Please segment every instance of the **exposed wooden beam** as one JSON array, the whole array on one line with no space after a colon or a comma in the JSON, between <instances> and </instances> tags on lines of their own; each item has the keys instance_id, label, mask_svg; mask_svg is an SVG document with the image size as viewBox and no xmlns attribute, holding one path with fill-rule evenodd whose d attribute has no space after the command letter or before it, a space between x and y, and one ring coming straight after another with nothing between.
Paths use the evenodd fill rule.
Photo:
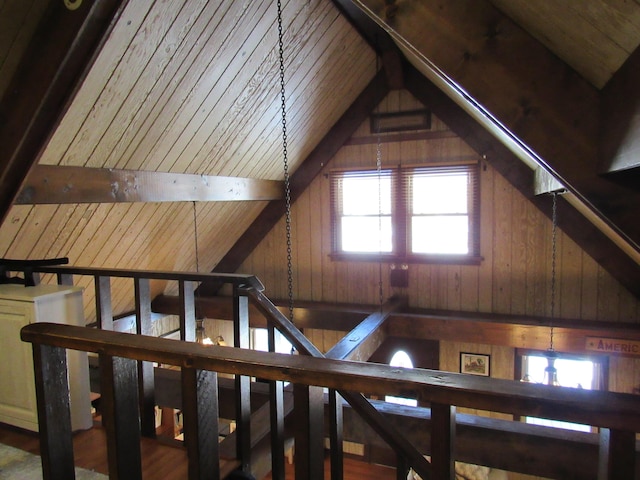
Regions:
<instances>
[{"instance_id":1,"label":"exposed wooden beam","mask_svg":"<svg viewBox=\"0 0 640 480\"><path fill-rule=\"evenodd\" d=\"M283 198L283 182L279 181L232 177L199 175L113 169L46 165L36 165L29 174L15 202L17 204L66 204L89 203L208 201L229 201L274 200Z\"/></svg>"},{"instance_id":2,"label":"exposed wooden beam","mask_svg":"<svg viewBox=\"0 0 640 480\"><path fill-rule=\"evenodd\" d=\"M517 151L522 159L545 168L592 210L630 243L636 251L640 251L640 226L637 221L640 192L623 188L601 177L598 166L599 92L531 36L485 0L470 2L441 2L433 0L395 4L391 16L387 3L379 0L353 0L359 7L388 32L410 61L477 120Z\"/></svg>"},{"instance_id":3,"label":"exposed wooden beam","mask_svg":"<svg viewBox=\"0 0 640 480\"><path fill-rule=\"evenodd\" d=\"M383 336L387 337L488 344L519 348L542 350L548 349L550 318L516 315L399 308L389 312L389 318L384 324ZM380 308L373 305L331 305L319 302L298 303L295 311L296 325L300 328L310 328L350 332L360 324L365 331L375 331L375 313ZM578 353L591 353L586 344L587 337L613 338L640 341L640 326L629 323L594 321L566 318L554 318L554 343L558 351ZM231 299L223 297L196 298L198 314L222 320L232 320ZM161 295L152 301L152 310L157 313L178 315L180 298ZM250 322L252 327L266 327L266 321L259 309L250 306ZM278 308L283 314L287 313L287 300L282 300ZM354 343L348 339L362 336L354 330L343 343ZM367 317L373 320L371 324L362 321Z\"/></svg>"},{"instance_id":4,"label":"exposed wooden beam","mask_svg":"<svg viewBox=\"0 0 640 480\"><path fill-rule=\"evenodd\" d=\"M380 307L379 311L373 313L363 320L358 326L353 329L332 347L325 355L328 358L357 361L367 361L384 341L386 336L383 326L385 322L393 312L406 305L406 299L393 298Z\"/></svg>"},{"instance_id":5,"label":"exposed wooden beam","mask_svg":"<svg viewBox=\"0 0 640 480\"><path fill-rule=\"evenodd\" d=\"M637 88L640 83L640 46L630 56L625 63L616 73L602 91L602 128L600 140L600 169L603 173L622 172L628 171L633 168L640 168L640 93ZM640 190L637 173L634 177L637 183L628 182L624 184Z\"/></svg>"},{"instance_id":6,"label":"exposed wooden beam","mask_svg":"<svg viewBox=\"0 0 640 480\"><path fill-rule=\"evenodd\" d=\"M412 313L394 313L386 324L389 336L404 338L418 338L493 345L536 350L545 350L549 348L549 334L551 319L540 317L528 317L492 314L474 314L466 312L438 312L425 310ZM614 339L624 339L628 341L640 341L640 328L635 325L567 319L553 319L554 331L554 348L561 352L574 353L594 353L587 346L587 337ZM637 356L624 352L609 352L612 354Z\"/></svg>"},{"instance_id":7,"label":"exposed wooden beam","mask_svg":"<svg viewBox=\"0 0 640 480\"><path fill-rule=\"evenodd\" d=\"M432 82L410 65L406 64L405 81L407 90L428 107L458 135L475 150L503 176L515 188L533 203L544 214L550 219L552 210L551 199L547 196L534 194L534 171L519 160L517 156L454 101L446 95ZM558 202L558 225L562 230L636 297L640 297L640 265L632 260L627 254L596 226L561 197Z\"/></svg>"},{"instance_id":8,"label":"exposed wooden beam","mask_svg":"<svg viewBox=\"0 0 640 480\"><path fill-rule=\"evenodd\" d=\"M376 310L375 306L362 305L330 304L311 302L296 302L294 313L296 324L300 329L311 328L341 331L348 331L356 327L363 319ZM225 320L233 320L232 302L229 297L215 296L196 296L195 301L197 316ZM179 315L180 301L179 296L158 295L152 302L152 311L159 314L172 315ZM252 327L267 327L266 319L260 310L250 303L250 322ZM279 301L273 301L282 314L288 313L288 300Z\"/></svg>"},{"instance_id":9,"label":"exposed wooden beam","mask_svg":"<svg viewBox=\"0 0 640 480\"><path fill-rule=\"evenodd\" d=\"M76 8L72 10L65 8L65 2L50 0L49 5L0 103L0 144L2 148L0 159L0 222L4 219L29 170L36 162L37 158L94 60L114 22L126 4L128 0L97 0L90 2L72 2Z\"/></svg>"},{"instance_id":10,"label":"exposed wooden beam","mask_svg":"<svg viewBox=\"0 0 640 480\"><path fill-rule=\"evenodd\" d=\"M295 201L362 123L389 91L385 72L379 72L333 126L309 155L290 177L291 203ZM213 272L235 272L240 265L285 213L285 204L284 199L270 202L249 227L214 268ZM199 288L201 295L211 295L216 294L219 286L210 284L202 284Z\"/></svg>"}]
</instances>

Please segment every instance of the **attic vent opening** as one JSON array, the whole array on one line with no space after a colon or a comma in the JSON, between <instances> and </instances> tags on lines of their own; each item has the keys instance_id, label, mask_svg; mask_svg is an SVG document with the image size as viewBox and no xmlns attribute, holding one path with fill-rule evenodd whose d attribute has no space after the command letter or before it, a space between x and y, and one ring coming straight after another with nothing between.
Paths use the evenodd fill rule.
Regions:
<instances>
[{"instance_id":1,"label":"attic vent opening","mask_svg":"<svg viewBox=\"0 0 640 480\"><path fill-rule=\"evenodd\" d=\"M407 131L431 130L431 112L425 109L415 110L398 112L376 113L372 114L370 118L370 133L383 133Z\"/></svg>"}]
</instances>

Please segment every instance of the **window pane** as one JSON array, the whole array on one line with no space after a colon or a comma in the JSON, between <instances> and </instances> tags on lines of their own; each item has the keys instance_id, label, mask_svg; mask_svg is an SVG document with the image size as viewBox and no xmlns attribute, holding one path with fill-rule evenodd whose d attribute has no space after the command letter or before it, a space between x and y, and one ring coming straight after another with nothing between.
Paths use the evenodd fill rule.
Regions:
<instances>
[{"instance_id":1,"label":"window pane","mask_svg":"<svg viewBox=\"0 0 640 480\"><path fill-rule=\"evenodd\" d=\"M469 253L468 236L468 216L419 216L412 218L411 226L412 230L411 239L412 253L451 254L465 254Z\"/></svg>"},{"instance_id":2,"label":"window pane","mask_svg":"<svg viewBox=\"0 0 640 480\"><path fill-rule=\"evenodd\" d=\"M392 366L396 367L413 368L413 363L411 359L407 353L402 350L398 350L393 356L389 364ZM412 406L417 406L417 400L409 398L399 397L387 395L384 400L389 403Z\"/></svg>"},{"instance_id":3,"label":"window pane","mask_svg":"<svg viewBox=\"0 0 640 480\"><path fill-rule=\"evenodd\" d=\"M379 179L378 175L362 176L344 177L342 183L342 213L345 215L357 215L378 214L389 215L391 212L391 177L382 175Z\"/></svg>"},{"instance_id":4,"label":"window pane","mask_svg":"<svg viewBox=\"0 0 640 480\"><path fill-rule=\"evenodd\" d=\"M462 213L467 213L468 209L468 174L464 172L460 173L456 172L454 173L438 174L417 174L412 177L412 189L413 195L412 210L414 214Z\"/></svg>"},{"instance_id":5,"label":"window pane","mask_svg":"<svg viewBox=\"0 0 640 480\"><path fill-rule=\"evenodd\" d=\"M592 389L594 372L594 365L592 361L584 360L578 360L563 358L557 358L554 363L557 370L558 380L561 386L588 389ZM544 370L548 363L547 357L535 355L531 355L527 357L527 365L525 373L529 375L530 381L536 383L543 383L544 377Z\"/></svg>"},{"instance_id":6,"label":"window pane","mask_svg":"<svg viewBox=\"0 0 640 480\"><path fill-rule=\"evenodd\" d=\"M391 252L392 248L392 233L391 218L374 216L362 217L355 216L351 217L343 217L341 222L342 232L342 251L347 252Z\"/></svg>"},{"instance_id":7,"label":"window pane","mask_svg":"<svg viewBox=\"0 0 640 480\"><path fill-rule=\"evenodd\" d=\"M594 367L594 362L587 360L579 360L563 358L557 358L554 363L557 370L558 381L561 386L578 388L593 389ZM531 382L536 383L543 383L544 379L544 370L548 364L547 358L543 356L533 355L524 356L524 373ZM533 417L526 417L526 423L587 432L591 431L591 426L587 425Z\"/></svg>"}]
</instances>

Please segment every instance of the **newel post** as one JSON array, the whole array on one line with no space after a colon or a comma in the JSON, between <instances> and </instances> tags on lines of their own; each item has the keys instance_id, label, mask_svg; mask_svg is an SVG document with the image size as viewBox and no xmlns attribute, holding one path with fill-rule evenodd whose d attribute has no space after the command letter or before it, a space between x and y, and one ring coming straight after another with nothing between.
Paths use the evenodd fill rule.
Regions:
<instances>
[{"instance_id":1,"label":"newel post","mask_svg":"<svg viewBox=\"0 0 640 480\"><path fill-rule=\"evenodd\" d=\"M101 396L101 406L103 417L103 422L107 435L107 449L110 480L129 479L142 479L140 440L141 436L140 427L138 385L138 365L135 360L103 354L100 354Z\"/></svg>"},{"instance_id":2,"label":"newel post","mask_svg":"<svg viewBox=\"0 0 640 480\"><path fill-rule=\"evenodd\" d=\"M33 343L33 353L36 387L36 392L42 467L44 480L67 479L75 479L73 448L69 396L69 388L67 373L66 349L58 347L46 346Z\"/></svg>"}]
</instances>

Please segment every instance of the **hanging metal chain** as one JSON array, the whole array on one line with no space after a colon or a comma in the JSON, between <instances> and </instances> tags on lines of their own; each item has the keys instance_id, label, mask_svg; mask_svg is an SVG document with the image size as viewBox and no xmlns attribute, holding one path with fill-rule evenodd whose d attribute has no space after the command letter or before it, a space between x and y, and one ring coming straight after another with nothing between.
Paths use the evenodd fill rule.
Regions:
<instances>
[{"instance_id":1,"label":"hanging metal chain","mask_svg":"<svg viewBox=\"0 0 640 480\"><path fill-rule=\"evenodd\" d=\"M376 121L376 166L378 177L378 219L379 227L378 231L379 239L379 251L380 259L378 265L378 279L379 303L380 311L382 311L384 300L383 288L382 271L383 268L381 254L382 256L382 154L380 130L380 121ZM379 56L376 54L376 74L379 69Z\"/></svg>"},{"instance_id":2,"label":"hanging metal chain","mask_svg":"<svg viewBox=\"0 0 640 480\"><path fill-rule=\"evenodd\" d=\"M556 280L556 267L557 245L557 192L553 192L552 195L553 202L552 203L552 247L551 270L551 296L550 309L551 307L550 316L550 345L549 350L554 351L554 323L553 321L555 313Z\"/></svg>"},{"instance_id":3,"label":"hanging metal chain","mask_svg":"<svg viewBox=\"0 0 640 480\"><path fill-rule=\"evenodd\" d=\"M378 236L379 234L379 247L380 255L382 255L382 164L381 141L379 127L379 121L378 123L377 134L376 157L376 165L378 176L378 187L379 227ZM380 257L379 266L379 276L378 280L379 294L379 300L380 310L382 310L384 300L383 291L382 268L382 260Z\"/></svg>"},{"instance_id":4,"label":"hanging metal chain","mask_svg":"<svg viewBox=\"0 0 640 480\"><path fill-rule=\"evenodd\" d=\"M284 60L283 37L282 5L280 0L277 1L279 59L280 81L281 92L280 93L281 100L282 122L283 157L284 173L284 177L286 221L286 240L287 262L288 295L289 303L289 318L292 323L294 322L293 283L292 256L291 221L291 200L287 144L286 100L285 89Z\"/></svg>"}]
</instances>

